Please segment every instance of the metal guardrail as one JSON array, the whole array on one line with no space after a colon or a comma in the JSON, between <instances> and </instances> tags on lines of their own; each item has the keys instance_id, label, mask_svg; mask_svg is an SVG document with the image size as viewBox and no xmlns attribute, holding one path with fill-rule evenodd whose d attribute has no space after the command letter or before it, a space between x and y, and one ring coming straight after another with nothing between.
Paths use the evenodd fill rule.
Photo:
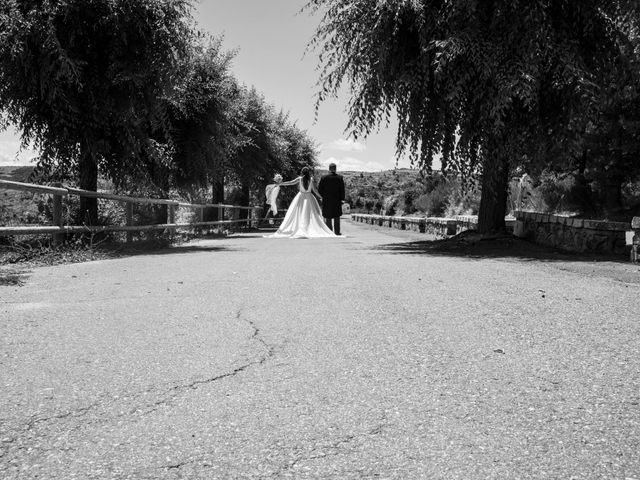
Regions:
<instances>
[{"instance_id":1,"label":"metal guardrail","mask_svg":"<svg viewBox=\"0 0 640 480\"><path fill-rule=\"evenodd\" d=\"M103 192L96 192L67 187L52 187L4 180L0 180L0 189L18 190L53 195L53 225L0 226L0 236L10 236L48 234L52 234L54 243L58 243L66 233L80 233L87 232L92 233L112 231L119 232L127 232L127 241L131 241L133 232L159 230L175 230L179 228L190 228L247 224L248 226L259 221L260 213L263 207L219 204L193 204L167 199L160 199L141 197L131 197ZM64 225L62 202L62 198L70 195L114 201L125 203L126 225L93 226L85 225ZM167 220L165 224L139 225L133 225L133 204L167 205ZM186 223L176 223L176 212L177 208L188 208L197 210L199 221ZM232 219L224 220L224 209L230 209L234 211L247 210L248 214L246 219ZM203 221L204 210L209 208L218 208L218 221Z\"/></svg>"}]
</instances>

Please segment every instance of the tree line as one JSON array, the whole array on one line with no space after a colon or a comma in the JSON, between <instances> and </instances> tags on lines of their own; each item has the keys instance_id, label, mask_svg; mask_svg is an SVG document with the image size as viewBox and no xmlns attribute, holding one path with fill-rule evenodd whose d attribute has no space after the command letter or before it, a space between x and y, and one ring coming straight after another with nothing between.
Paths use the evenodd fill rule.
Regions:
<instances>
[{"instance_id":1,"label":"tree line","mask_svg":"<svg viewBox=\"0 0 640 480\"><path fill-rule=\"evenodd\" d=\"M320 72L318 105L346 85L350 95L348 132L358 139L397 116L397 155L408 153L414 165L429 173L435 155L441 155L442 171L466 182L480 185L479 230L487 234L503 230L510 183L517 172L569 174L587 198L609 211L620 209L623 185L640 177L640 7L636 0L379 0L309 0L306 11L320 15L320 23L310 47L319 49ZM0 127L13 123L21 130L23 142L39 149L38 173L50 179L75 178L82 189L96 190L98 173L109 177L121 188L181 191L184 195L201 196L205 190L214 202L222 201L230 185L237 186L236 201L245 204L271 171L294 174L302 164L312 164L316 157L313 141L285 113L275 110L255 89L242 86L229 71L233 53L224 51L220 40L200 33L191 16L190 0L4 0L0 5ZM82 199L79 220L90 224L98 221L95 199Z\"/></svg>"},{"instance_id":2,"label":"tree line","mask_svg":"<svg viewBox=\"0 0 640 480\"><path fill-rule=\"evenodd\" d=\"M504 230L510 182L519 171L535 175L544 172L571 173L589 198L599 197L607 211L620 208L622 189L626 182L637 180L640 174L640 6L636 0L462 0L441 1L411 0L311 0L306 8L322 18L311 47L319 49L322 75L318 104L347 85L350 95L348 130L356 137L365 136L394 116L398 118L397 155L408 153L414 165L430 172L434 155L442 154L442 169L467 182L481 184L478 230L485 235Z\"/></svg>"},{"instance_id":3,"label":"tree line","mask_svg":"<svg viewBox=\"0 0 640 480\"><path fill-rule=\"evenodd\" d=\"M224 50L222 39L200 32L191 15L192 3L188 0L4 0L0 4L0 129L14 124L20 132L23 145L32 145L40 152L34 175L50 181L75 181L81 189L97 190L99 174L112 181L116 188L131 193L168 196L171 191L191 200L222 203L231 190L237 203L247 205L277 171L287 176L296 174L303 165L314 166L317 154L313 139L284 112L273 107L256 88L243 85L230 73L234 52ZM76 220L90 225L99 223L96 199L82 197Z\"/></svg>"}]
</instances>

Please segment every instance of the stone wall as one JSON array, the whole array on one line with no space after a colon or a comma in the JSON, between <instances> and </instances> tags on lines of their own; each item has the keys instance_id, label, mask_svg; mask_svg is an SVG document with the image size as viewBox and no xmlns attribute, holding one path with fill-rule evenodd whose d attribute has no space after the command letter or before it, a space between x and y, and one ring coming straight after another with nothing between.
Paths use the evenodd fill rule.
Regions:
<instances>
[{"instance_id":1,"label":"stone wall","mask_svg":"<svg viewBox=\"0 0 640 480\"><path fill-rule=\"evenodd\" d=\"M456 219L436 218L410 217L390 216L361 214L350 214L353 221L384 227L394 228L402 230L410 230L434 235L439 238L442 238L456 234L457 224Z\"/></svg>"},{"instance_id":2,"label":"stone wall","mask_svg":"<svg viewBox=\"0 0 640 480\"><path fill-rule=\"evenodd\" d=\"M442 238L457 234L457 223L455 219L451 218L435 218L413 217L392 217L385 215L370 215L362 213L352 213L350 218L354 221L382 227L396 228L399 230L411 230L422 233L427 233Z\"/></svg>"},{"instance_id":3,"label":"stone wall","mask_svg":"<svg viewBox=\"0 0 640 480\"><path fill-rule=\"evenodd\" d=\"M455 235L463 231L476 229L477 225L477 216L457 216L452 218L432 217L407 217L375 215L355 213L350 215L353 221L384 227L394 228L402 230L411 230L432 235L438 238L444 238ZM507 219L507 229L512 231L515 221L515 219Z\"/></svg>"},{"instance_id":4,"label":"stone wall","mask_svg":"<svg viewBox=\"0 0 640 480\"><path fill-rule=\"evenodd\" d=\"M629 249L626 244L625 232L631 229L630 223L589 220L548 214L519 211L515 212L516 222L514 233L518 237L530 239L536 243L574 252L604 253L627 254Z\"/></svg>"},{"instance_id":5,"label":"stone wall","mask_svg":"<svg viewBox=\"0 0 640 480\"><path fill-rule=\"evenodd\" d=\"M517 211L514 218L506 218L507 229L519 237L529 239L533 242L567 251L597 253L627 254L629 249L625 235L632 227L629 223L588 220L541 213ZM401 217L361 214L356 213L351 215L353 221L403 230L411 230L432 235L438 238L445 238L477 227L477 216L459 216L452 218L428 217Z\"/></svg>"}]
</instances>

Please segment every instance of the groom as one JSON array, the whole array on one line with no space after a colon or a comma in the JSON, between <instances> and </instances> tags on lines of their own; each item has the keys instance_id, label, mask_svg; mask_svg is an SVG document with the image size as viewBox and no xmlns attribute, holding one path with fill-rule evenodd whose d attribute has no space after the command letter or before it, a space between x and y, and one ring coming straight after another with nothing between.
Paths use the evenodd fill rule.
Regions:
<instances>
[{"instance_id":1,"label":"groom","mask_svg":"<svg viewBox=\"0 0 640 480\"><path fill-rule=\"evenodd\" d=\"M340 217L342 214L342 204L345 198L345 187L343 177L336 173L336 165L332 162L329 166L329 173L323 176L320 181L318 186L318 190L322 198L322 214L328 227L337 235L341 235L340 230Z\"/></svg>"}]
</instances>

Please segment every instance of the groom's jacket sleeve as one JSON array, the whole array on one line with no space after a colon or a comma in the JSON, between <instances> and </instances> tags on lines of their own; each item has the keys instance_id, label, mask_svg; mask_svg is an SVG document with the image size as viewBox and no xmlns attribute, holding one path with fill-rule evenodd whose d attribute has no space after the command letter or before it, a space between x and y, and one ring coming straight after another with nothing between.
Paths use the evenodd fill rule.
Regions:
<instances>
[{"instance_id":1,"label":"groom's jacket sleeve","mask_svg":"<svg viewBox=\"0 0 640 480\"><path fill-rule=\"evenodd\" d=\"M344 179L342 176L340 179L340 198L343 202L345 199L345 188Z\"/></svg>"}]
</instances>

